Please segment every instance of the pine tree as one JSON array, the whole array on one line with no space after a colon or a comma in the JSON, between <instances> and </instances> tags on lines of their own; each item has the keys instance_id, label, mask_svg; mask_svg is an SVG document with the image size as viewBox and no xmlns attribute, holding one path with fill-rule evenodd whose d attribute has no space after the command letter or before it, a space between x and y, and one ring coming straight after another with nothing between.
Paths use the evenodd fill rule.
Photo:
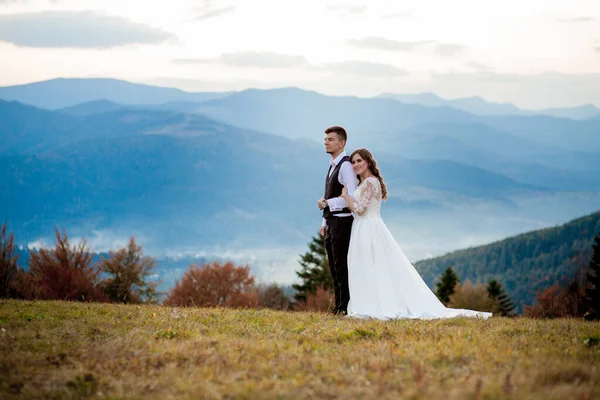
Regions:
<instances>
[{"instance_id":1,"label":"pine tree","mask_svg":"<svg viewBox=\"0 0 600 400\"><path fill-rule=\"evenodd\" d=\"M321 287L330 291L333 287L333 280L330 272L324 240L324 237L319 234L311 239L313 240L309 244L309 251L303 254L299 262L302 267L301 271L296 271L297 276L302 280L302 284L294 284L293 287L296 291L293 299L297 302L305 302L308 296L317 292L317 289Z\"/></svg>"},{"instance_id":2,"label":"pine tree","mask_svg":"<svg viewBox=\"0 0 600 400\"><path fill-rule=\"evenodd\" d=\"M494 279L490 281L489 280L487 288L488 296L496 302L498 309L498 313L503 316L508 316L512 314L512 310L516 307L504 290L503 286L496 280Z\"/></svg>"},{"instance_id":3,"label":"pine tree","mask_svg":"<svg viewBox=\"0 0 600 400\"><path fill-rule=\"evenodd\" d=\"M594 239L595 243L593 246L593 254L589 264L590 271L587 276L589 286L586 292L586 305L589 309L585 317L587 320L596 320L600 319L600 234Z\"/></svg>"},{"instance_id":4,"label":"pine tree","mask_svg":"<svg viewBox=\"0 0 600 400\"><path fill-rule=\"evenodd\" d=\"M131 237L128 246L115 252L110 252L108 258L102 257L101 269L103 273L107 273L108 277L101 282L101 286L106 295L114 302L135 303L155 301L159 294L156 289L159 282L149 281L147 280L153 273L155 266L155 259L143 255L141 246L137 245L134 238Z\"/></svg>"},{"instance_id":5,"label":"pine tree","mask_svg":"<svg viewBox=\"0 0 600 400\"><path fill-rule=\"evenodd\" d=\"M454 293L456 284L458 284L460 281L458 277L451 267L448 267L444 272L440 278L440 281L436 285L437 289L436 294L439 299L443 304L447 305L450 300L450 296Z\"/></svg>"}]
</instances>

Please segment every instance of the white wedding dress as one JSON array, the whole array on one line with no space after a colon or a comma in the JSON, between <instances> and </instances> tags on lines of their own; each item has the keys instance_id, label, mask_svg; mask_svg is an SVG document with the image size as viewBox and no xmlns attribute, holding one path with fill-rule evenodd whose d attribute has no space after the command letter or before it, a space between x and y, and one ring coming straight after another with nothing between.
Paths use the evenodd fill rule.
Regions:
<instances>
[{"instance_id":1,"label":"white wedding dress","mask_svg":"<svg viewBox=\"0 0 600 400\"><path fill-rule=\"evenodd\" d=\"M453 309L445 307L428 287L395 240L380 216L381 196L381 188L378 178L368 177L359 185L354 194L353 210L355 217L352 227L348 256L348 273L350 296L348 311L348 317L387 319L430 319L460 317L460 316L488 319L492 313L460 309Z\"/></svg>"}]
</instances>

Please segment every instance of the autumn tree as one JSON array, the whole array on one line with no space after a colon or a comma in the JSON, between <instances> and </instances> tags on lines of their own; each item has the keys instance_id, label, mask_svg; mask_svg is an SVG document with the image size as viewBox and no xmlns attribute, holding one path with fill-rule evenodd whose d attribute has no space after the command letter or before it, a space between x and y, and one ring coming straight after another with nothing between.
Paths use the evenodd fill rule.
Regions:
<instances>
[{"instance_id":1,"label":"autumn tree","mask_svg":"<svg viewBox=\"0 0 600 400\"><path fill-rule=\"evenodd\" d=\"M450 295L448 306L454 308L496 313L498 310L496 301L489 297L486 285L481 283L473 285L471 281L467 280L464 284L457 284L454 293Z\"/></svg>"},{"instance_id":2,"label":"autumn tree","mask_svg":"<svg viewBox=\"0 0 600 400\"><path fill-rule=\"evenodd\" d=\"M230 262L223 263L214 262L200 266L191 265L189 269L170 291L164 304L173 306L222 307L255 307L257 303L257 296L254 281L254 277L250 275L250 266L237 266Z\"/></svg>"},{"instance_id":3,"label":"autumn tree","mask_svg":"<svg viewBox=\"0 0 600 400\"><path fill-rule=\"evenodd\" d=\"M585 303L585 289L587 285L587 275L585 269L578 269L573 276L567 278L561 283L556 283L552 286L536 294L536 303L528 306L524 306L524 311L527 316L543 318L583 317L587 310Z\"/></svg>"},{"instance_id":4,"label":"autumn tree","mask_svg":"<svg viewBox=\"0 0 600 400\"><path fill-rule=\"evenodd\" d=\"M6 298L15 297L15 283L19 273L18 258L14 242L14 234L8 235L6 222L4 223L0 229L0 298Z\"/></svg>"},{"instance_id":5,"label":"autumn tree","mask_svg":"<svg viewBox=\"0 0 600 400\"><path fill-rule=\"evenodd\" d=\"M305 302L310 294L315 294L319 288L330 291L333 287L333 281L329 267L326 250L324 242L324 237L319 234L313 238L309 244L309 249L306 253L302 254L299 262L302 268L296 272L302 283L292 285L295 290L294 299L297 302Z\"/></svg>"},{"instance_id":6,"label":"autumn tree","mask_svg":"<svg viewBox=\"0 0 600 400\"><path fill-rule=\"evenodd\" d=\"M589 286L586 290L585 303L587 308L586 319L591 320L596 320L600 319L600 234L594 238L592 259L589 262L589 271L587 275L587 278Z\"/></svg>"},{"instance_id":7,"label":"autumn tree","mask_svg":"<svg viewBox=\"0 0 600 400\"><path fill-rule=\"evenodd\" d=\"M286 310L289 308L290 304L289 298L285 295L283 289L275 283L270 284L264 284L258 285L256 289L257 297L258 304L262 307L267 308L278 310Z\"/></svg>"},{"instance_id":8,"label":"autumn tree","mask_svg":"<svg viewBox=\"0 0 600 400\"><path fill-rule=\"evenodd\" d=\"M153 273L155 266L155 258L144 256L142 251L142 247L136 244L135 238L131 237L127 247L115 251L111 251L107 258L101 256L102 260L100 266L100 271L109 275L101 282L100 286L111 301L127 303L154 302L158 296L157 287L160 282L149 280Z\"/></svg>"},{"instance_id":9,"label":"autumn tree","mask_svg":"<svg viewBox=\"0 0 600 400\"><path fill-rule=\"evenodd\" d=\"M30 275L35 281L37 288L37 296L42 299L74 300L81 301L102 301L107 299L97 285L99 272L97 266L92 262L93 253L89 251L85 238L78 244L70 244L66 231L62 237L60 231L56 228L56 246L52 249L41 249L37 252L31 249L29 263Z\"/></svg>"},{"instance_id":10,"label":"autumn tree","mask_svg":"<svg viewBox=\"0 0 600 400\"><path fill-rule=\"evenodd\" d=\"M31 270L27 271L19 269L13 281L14 293L14 298L28 300L43 299L42 291L37 278L32 272Z\"/></svg>"},{"instance_id":11,"label":"autumn tree","mask_svg":"<svg viewBox=\"0 0 600 400\"><path fill-rule=\"evenodd\" d=\"M334 295L330 291L320 287L315 292L308 295L305 301L296 303L294 309L297 311L321 311L325 312L329 311L333 309L334 303Z\"/></svg>"},{"instance_id":12,"label":"autumn tree","mask_svg":"<svg viewBox=\"0 0 600 400\"><path fill-rule=\"evenodd\" d=\"M497 280L493 279L494 280L489 281L487 287L488 296L494 300L497 304L497 313L503 316L508 316L512 314L512 310L516 307L504 290L503 286Z\"/></svg>"},{"instance_id":13,"label":"autumn tree","mask_svg":"<svg viewBox=\"0 0 600 400\"><path fill-rule=\"evenodd\" d=\"M459 278L451 267L448 267L441 276L439 281L436 285L436 295L441 302L446 306L450 300L450 296L454 293L456 285L460 282Z\"/></svg>"},{"instance_id":14,"label":"autumn tree","mask_svg":"<svg viewBox=\"0 0 600 400\"><path fill-rule=\"evenodd\" d=\"M553 318L565 316L564 306L562 303L562 296L559 296L561 291L558 282L552 286L542 291L539 291L536 295L536 303L532 305L526 305L523 307L525 315L532 317L545 318Z\"/></svg>"}]
</instances>

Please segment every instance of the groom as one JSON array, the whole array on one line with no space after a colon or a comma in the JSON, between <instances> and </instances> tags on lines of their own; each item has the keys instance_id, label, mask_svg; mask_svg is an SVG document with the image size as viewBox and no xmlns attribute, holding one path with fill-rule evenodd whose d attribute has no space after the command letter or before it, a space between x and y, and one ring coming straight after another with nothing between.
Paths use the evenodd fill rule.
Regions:
<instances>
[{"instance_id":1,"label":"groom","mask_svg":"<svg viewBox=\"0 0 600 400\"><path fill-rule=\"evenodd\" d=\"M323 212L322 225L320 231L321 235L325 237L325 243L330 271L334 282L335 301L334 314L347 315L347 308L350 297L348 282L348 273L347 256L353 219L351 212L344 199L340 197L344 186L347 186L348 193L351 197L357 186L357 178L349 159L344 150L347 139L347 134L344 128L340 126L333 126L325 129L325 151L331 155L330 166L325 181L325 196L317 201L317 205Z\"/></svg>"}]
</instances>

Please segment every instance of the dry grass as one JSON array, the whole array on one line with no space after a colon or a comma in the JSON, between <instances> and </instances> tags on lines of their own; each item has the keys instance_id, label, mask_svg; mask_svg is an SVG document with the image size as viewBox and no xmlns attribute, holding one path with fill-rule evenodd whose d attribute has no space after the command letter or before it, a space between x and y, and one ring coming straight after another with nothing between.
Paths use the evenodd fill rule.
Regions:
<instances>
[{"instance_id":1,"label":"dry grass","mask_svg":"<svg viewBox=\"0 0 600 400\"><path fill-rule=\"evenodd\" d=\"M57 398L137 398L141 399L256 398L264 399L361 398L396 399L400 398L483 399L502 398L591 399L600 397L600 324L568 319L546 320L495 318L485 321L460 319L432 321L361 321L308 312L278 312L267 310L188 309L144 305L138 306L60 302L25 302L0 300L0 398L52 399Z\"/></svg>"}]
</instances>

